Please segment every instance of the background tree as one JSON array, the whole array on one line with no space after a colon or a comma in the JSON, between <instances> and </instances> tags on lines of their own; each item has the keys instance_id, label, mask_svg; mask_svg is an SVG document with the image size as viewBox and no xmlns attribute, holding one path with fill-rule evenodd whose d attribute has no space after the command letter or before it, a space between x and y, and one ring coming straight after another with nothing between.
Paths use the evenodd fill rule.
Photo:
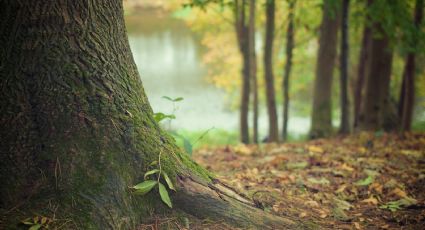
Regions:
<instances>
[{"instance_id":1,"label":"background tree","mask_svg":"<svg viewBox=\"0 0 425 230\"><path fill-rule=\"evenodd\" d=\"M273 69L273 47L275 20L275 0L266 0L266 29L264 53L265 85L266 96L266 100L268 115L269 126L268 139L267 137L268 142L277 142L279 141L277 113L276 107L274 82Z\"/></svg>"},{"instance_id":2,"label":"background tree","mask_svg":"<svg viewBox=\"0 0 425 230\"><path fill-rule=\"evenodd\" d=\"M319 48L317 58L316 71L316 75L314 83L312 118L312 124L310 132L310 138L318 138L328 136L332 131L332 106L331 96L334 65L337 51L336 47L337 43L339 5L337 1L329 0L324 0L322 22L320 29L319 40Z\"/></svg>"},{"instance_id":3,"label":"background tree","mask_svg":"<svg viewBox=\"0 0 425 230\"><path fill-rule=\"evenodd\" d=\"M361 49L359 57L358 68L357 73L357 77L355 85L354 96L353 95L354 101L354 125L355 130L358 126L359 119L364 89L364 85L365 77L367 69L367 64L370 57L369 57L371 37L371 32L367 19L364 24L362 39L361 44Z\"/></svg>"},{"instance_id":4,"label":"background tree","mask_svg":"<svg viewBox=\"0 0 425 230\"><path fill-rule=\"evenodd\" d=\"M259 138L258 135L258 105L259 107L258 98L258 90L257 69L257 65L255 45L255 22L256 0L250 0L249 5L249 16L250 14L249 21L248 36L249 50L249 54L250 78L252 82L253 107L253 143L258 143Z\"/></svg>"},{"instance_id":5,"label":"background tree","mask_svg":"<svg viewBox=\"0 0 425 230\"><path fill-rule=\"evenodd\" d=\"M411 31L410 41L408 41L410 48L408 53L406 57L401 90L399 102L399 111L400 127L402 131L410 131L412 121L414 104L415 93L415 89L416 55L417 50L413 48L419 46L420 42L419 36L421 32L420 26L422 21L423 16L424 0L416 0L414 16L414 27Z\"/></svg>"},{"instance_id":6,"label":"background tree","mask_svg":"<svg viewBox=\"0 0 425 230\"><path fill-rule=\"evenodd\" d=\"M282 140L285 141L287 140L287 133L289 114L289 100L290 102L289 93L289 86L290 76L292 65L292 60L294 44L294 16L295 6L296 0L288 0L288 23L286 33L286 61L284 69L283 83L282 87L283 95L283 117L282 136Z\"/></svg>"},{"instance_id":7,"label":"background tree","mask_svg":"<svg viewBox=\"0 0 425 230\"><path fill-rule=\"evenodd\" d=\"M66 220L61 227L73 229L135 229L137 224L147 219L153 210L167 214L167 207L161 203L158 193L149 193L143 196L135 196L128 188L141 181L152 162L157 161L161 169L169 175L177 190L172 196L175 207L199 217L226 221L236 226L247 228L282 227L292 228L296 226L293 221L272 216L255 207L248 198L228 194L231 190L226 189L205 170L195 163L175 145L174 141L167 133L163 132L155 121L130 51L124 24L122 1L104 1L100 0L84 1L53 2L32 0L21 2L12 1L0 1L0 83L1 91L0 116L1 134L0 151L0 202L2 209L9 210L6 217L2 214L2 225L11 230L25 217L30 217L35 213L43 215L54 215L58 221Z\"/></svg>"},{"instance_id":8,"label":"background tree","mask_svg":"<svg viewBox=\"0 0 425 230\"><path fill-rule=\"evenodd\" d=\"M349 8L350 0L343 0L342 3L341 25L340 60L340 91L341 95L340 101L341 115L340 130L339 130L341 134L345 134L349 133L350 129L349 103L348 96L348 61L349 53L348 55L349 49L348 39L349 25Z\"/></svg>"},{"instance_id":9,"label":"background tree","mask_svg":"<svg viewBox=\"0 0 425 230\"><path fill-rule=\"evenodd\" d=\"M361 112L359 118L359 130L389 130L394 129L397 124L396 118L396 113L390 95L390 85L392 69L393 55L393 46L390 42L395 39L394 32L397 27L396 20L388 22L389 19L394 19L398 14L399 6L395 4L389 5L384 1L380 0L373 0L368 8L368 14L371 20L371 30L372 36L371 40L370 57L366 74L365 87L365 92L363 96L361 107ZM401 16L397 21L402 19Z\"/></svg>"},{"instance_id":10,"label":"background tree","mask_svg":"<svg viewBox=\"0 0 425 230\"><path fill-rule=\"evenodd\" d=\"M235 0L234 5L234 13L235 19L234 19L236 34L240 52L242 56L243 61L242 68L242 85L241 90L240 113L240 137L242 143L249 143L249 129L248 118L249 108L250 86L250 55L249 51L248 30L246 12L246 0Z\"/></svg>"}]
</instances>

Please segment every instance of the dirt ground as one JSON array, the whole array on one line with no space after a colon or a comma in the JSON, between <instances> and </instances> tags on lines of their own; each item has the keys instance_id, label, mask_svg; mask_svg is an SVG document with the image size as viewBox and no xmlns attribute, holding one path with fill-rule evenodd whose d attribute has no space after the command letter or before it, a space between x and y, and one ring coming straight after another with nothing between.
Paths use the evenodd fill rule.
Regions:
<instances>
[{"instance_id":1,"label":"dirt ground","mask_svg":"<svg viewBox=\"0 0 425 230\"><path fill-rule=\"evenodd\" d=\"M314 221L319 229L425 229L425 133L399 135L379 133L363 133L345 138L324 139L301 143L248 145L230 146L219 148L197 150L193 156L195 160L216 174L219 179L232 186L238 191L252 197L259 206L272 213L296 219ZM211 225L208 229L215 229Z\"/></svg>"}]
</instances>

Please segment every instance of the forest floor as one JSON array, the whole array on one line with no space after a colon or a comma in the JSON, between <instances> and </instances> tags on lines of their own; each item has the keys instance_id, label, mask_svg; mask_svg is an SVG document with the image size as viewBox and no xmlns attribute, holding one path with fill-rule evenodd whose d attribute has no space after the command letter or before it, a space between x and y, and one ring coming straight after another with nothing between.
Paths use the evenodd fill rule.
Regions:
<instances>
[{"instance_id":1,"label":"forest floor","mask_svg":"<svg viewBox=\"0 0 425 230\"><path fill-rule=\"evenodd\" d=\"M425 134L406 134L402 136L379 133L374 134L364 133L343 138L323 139L300 143L247 145L200 149L194 152L193 157L196 161L216 174L220 180L234 187L238 191L250 197L267 211L274 214L300 220L311 221L317 224L320 229L425 229ZM216 229L227 228L222 226Z\"/></svg>"}]
</instances>

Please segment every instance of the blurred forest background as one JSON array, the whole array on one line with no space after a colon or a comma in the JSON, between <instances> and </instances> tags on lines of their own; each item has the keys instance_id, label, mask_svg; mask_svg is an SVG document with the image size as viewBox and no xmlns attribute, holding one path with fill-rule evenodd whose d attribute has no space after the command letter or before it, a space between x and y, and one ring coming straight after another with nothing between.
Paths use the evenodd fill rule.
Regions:
<instances>
[{"instance_id":1,"label":"blurred forest background","mask_svg":"<svg viewBox=\"0 0 425 230\"><path fill-rule=\"evenodd\" d=\"M425 92L424 51L423 0L388 1L384 0L303 0L273 1L238 0L234 1L218 0L125 0L124 4L128 34L132 51L151 104L165 128L173 132L184 141L197 142L196 146L234 144L240 141L244 143L303 140L365 130L378 132L383 131L425 131Z\"/></svg>"}]
</instances>

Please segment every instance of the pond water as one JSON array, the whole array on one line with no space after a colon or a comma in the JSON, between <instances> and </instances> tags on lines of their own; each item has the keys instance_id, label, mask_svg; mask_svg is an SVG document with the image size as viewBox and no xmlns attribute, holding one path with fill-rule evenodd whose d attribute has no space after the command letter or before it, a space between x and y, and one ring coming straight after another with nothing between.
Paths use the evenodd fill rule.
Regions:
<instances>
[{"instance_id":1,"label":"pond water","mask_svg":"<svg viewBox=\"0 0 425 230\"><path fill-rule=\"evenodd\" d=\"M145 90L154 111L169 114L174 113L177 119L171 122L171 128L179 130L200 131L209 129L213 127L230 131L238 131L239 112L226 109L225 92L213 86L206 81L208 67L203 65L201 61L202 49L199 39L187 26L183 21L158 12L145 12L141 11L136 15L126 16L126 21L129 40L134 59L138 68ZM289 132L293 135L298 135L306 133L310 125L309 118L297 117L290 117ZM260 113L259 125L260 135L264 137L267 131L267 118L264 109ZM161 97L166 96L173 98L184 97L183 101L177 102L174 107L173 103Z\"/></svg>"}]
</instances>

